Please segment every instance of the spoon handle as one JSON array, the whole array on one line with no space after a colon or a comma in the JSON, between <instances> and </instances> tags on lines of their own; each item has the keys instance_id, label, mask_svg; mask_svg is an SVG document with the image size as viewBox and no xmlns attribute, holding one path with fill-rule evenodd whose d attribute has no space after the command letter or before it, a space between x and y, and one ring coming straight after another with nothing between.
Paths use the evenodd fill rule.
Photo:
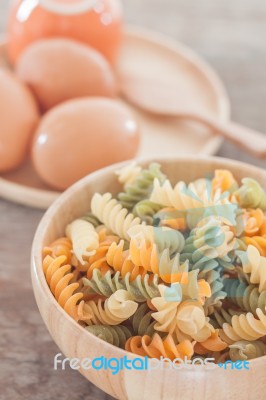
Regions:
<instances>
[{"instance_id":1,"label":"spoon handle","mask_svg":"<svg viewBox=\"0 0 266 400\"><path fill-rule=\"evenodd\" d=\"M168 83L170 82L160 81L160 82L142 78L132 75L121 75L119 78L121 94L132 104L149 113L162 117L179 118L191 120L199 122L209 127L213 131L240 147L247 152L252 154L260 158L266 158L266 135L229 121L223 122L202 111L191 109L191 105L180 96L180 92Z\"/></svg>"},{"instance_id":2,"label":"spoon handle","mask_svg":"<svg viewBox=\"0 0 266 400\"><path fill-rule=\"evenodd\" d=\"M263 134L251 129L230 121L226 122L223 122L213 118L212 117L194 113L186 113L178 115L179 119L181 117L193 120L202 123L210 128L215 132L240 147L244 150L260 158L266 158L266 135Z\"/></svg>"}]
</instances>

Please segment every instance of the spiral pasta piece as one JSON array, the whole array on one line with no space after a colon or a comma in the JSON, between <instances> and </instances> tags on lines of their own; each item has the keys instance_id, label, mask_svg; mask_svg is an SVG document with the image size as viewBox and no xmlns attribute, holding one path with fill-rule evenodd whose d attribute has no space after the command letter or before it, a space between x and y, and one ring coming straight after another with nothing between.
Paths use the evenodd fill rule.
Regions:
<instances>
[{"instance_id":1,"label":"spiral pasta piece","mask_svg":"<svg viewBox=\"0 0 266 400\"><path fill-rule=\"evenodd\" d=\"M132 213L128 213L127 209L123 208L121 204L118 203L116 199L112 198L112 194L108 193L101 195L97 192L93 197L91 203L91 209L94 215L109 229L114 233L118 235L121 239L129 240L130 238L127 232L132 227L141 223L141 221L137 216L136 219Z\"/></svg>"},{"instance_id":2,"label":"spiral pasta piece","mask_svg":"<svg viewBox=\"0 0 266 400\"><path fill-rule=\"evenodd\" d=\"M232 344L235 342L243 339L249 341L254 341L261 338L266 335L266 316L260 309L256 309L257 319L252 313L242 314L238 316L236 315L232 316L231 324L226 323L223 325L223 329L227 343Z\"/></svg>"},{"instance_id":3,"label":"spiral pasta piece","mask_svg":"<svg viewBox=\"0 0 266 400\"><path fill-rule=\"evenodd\" d=\"M129 272L131 281L135 280L139 276L144 277L146 274L146 270L140 266L134 264L130 258L128 250L124 250L125 243L122 239L118 244L116 243L112 243L107 252L106 259L109 265L113 268L115 272L120 272L123 279L126 277Z\"/></svg>"},{"instance_id":4,"label":"spiral pasta piece","mask_svg":"<svg viewBox=\"0 0 266 400\"><path fill-rule=\"evenodd\" d=\"M158 275L163 281L167 283L178 282L183 273L188 271L188 262L181 263L179 254L171 258L169 253L169 249L165 249L161 254L158 251L156 244L152 244L143 237L137 235L131 239L130 244L129 253L130 259L135 266L142 267L146 271L151 272Z\"/></svg>"},{"instance_id":5,"label":"spiral pasta piece","mask_svg":"<svg viewBox=\"0 0 266 400\"><path fill-rule=\"evenodd\" d=\"M155 327L156 322L153 318L152 316L152 312L149 308L146 303L142 303L138 308L135 314L131 317L131 321L134 334L138 336L145 336L143 335L153 336L155 332L154 325Z\"/></svg>"},{"instance_id":6,"label":"spiral pasta piece","mask_svg":"<svg viewBox=\"0 0 266 400\"><path fill-rule=\"evenodd\" d=\"M147 299L151 299L159 295L158 284L158 275L151 276L147 274L143 277L139 275L133 280L130 279L131 274L128 272L123 279L120 272L116 272L114 276L112 276L110 270L103 276L99 270L95 269L90 280L83 278L83 282L85 286L89 287L93 293L97 293L106 297L108 297L115 292L120 289L126 290L131 296L134 301L139 302L143 302L147 300Z\"/></svg>"},{"instance_id":7,"label":"spiral pasta piece","mask_svg":"<svg viewBox=\"0 0 266 400\"><path fill-rule=\"evenodd\" d=\"M130 184L135 181L137 177L141 174L142 170L142 168L135 163L137 162L132 162L132 163L123 167L116 171L116 175L118 176L118 181L124 185L126 185Z\"/></svg>"},{"instance_id":8,"label":"spiral pasta piece","mask_svg":"<svg viewBox=\"0 0 266 400\"><path fill-rule=\"evenodd\" d=\"M223 192L227 192L231 193L237 190L238 188L238 184L233 175L229 170L224 170L216 169L214 173L214 177L212 181L212 190L214 193L218 190L220 190L223 194Z\"/></svg>"},{"instance_id":9,"label":"spiral pasta piece","mask_svg":"<svg viewBox=\"0 0 266 400\"><path fill-rule=\"evenodd\" d=\"M62 255L66 256L66 263L70 264L72 259L72 244L70 240L66 237L62 237L52 242L49 246L45 246L43 250L43 256L44 258L47 254L55 258L60 256Z\"/></svg>"},{"instance_id":10,"label":"spiral pasta piece","mask_svg":"<svg viewBox=\"0 0 266 400\"><path fill-rule=\"evenodd\" d=\"M260 232L260 228L263 226L265 219L264 213L261 209L257 208L258 209L249 209L243 210L242 215L242 219L244 231L244 235L250 237L254 236Z\"/></svg>"},{"instance_id":11,"label":"spiral pasta piece","mask_svg":"<svg viewBox=\"0 0 266 400\"><path fill-rule=\"evenodd\" d=\"M191 183L187 186L183 181L178 182L173 188L169 180L167 180L161 184L157 178L154 182L153 190L150 197L150 201L169 207L172 207L180 211L187 211L193 209L200 209L208 207L213 207L227 204L231 204L227 196L221 195L221 191L217 190L214 194L210 193L206 180L200 180L197 182Z\"/></svg>"},{"instance_id":12,"label":"spiral pasta piece","mask_svg":"<svg viewBox=\"0 0 266 400\"><path fill-rule=\"evenodd\" d=\"M67 258L63 255L56 258L52 258L51 256L47 255L43 261L43 271L47 282L53 294L61 307L73 318L77 321L81 320L85 320L91 317L91 312L84 307L83 294L77 291L80 285L76 282L71 284L71 281L74 275L71 272L71 266L66 263Z\"/></svg>"},{"instance_id":13,"label":"spiral pasta piece","mask_svg":"<svg viewBox=\"0 0 266 400\"><path fill-rule=\"evenodd\" d=\"M221 307L222 303L222 300L226 298L227 294L225 290L224 289L224 284L221 277L220 271L214 270L213 270L206 273L205 271L201 271L198 276L199 279L203 279L209 284L211 293L210 297L207 298L205 304L204 303L204 308L207 313L208 314L212 314L216 309Z\"/></svg>"},{"instance_id":14,"label":"spiral pasta piece","mask_svg":"<svg viewBox=\"0 0 266 400\"><path fill-rule=\"evenodd\" d=\"M239 360L249 360L266 355L266 345L261 341L255 341L251 342L242 340L242 341L235 342L235 343L229 346L230 348L229 354L232 361L235 362Z\"/></svg>"},{"instance_id":15,"label":"spiral pasta piece","mask_svg":"<svg viewBox=\"0 0 266 400\"><path fill-rule=\"evenodd\" d=\"M247 237L249 236L241 237L238 241L239 244L241 241L240 250L247 250L247 248L250 244L251 245L256 248L259 252L261 256L266 257L266 235L262 236L257 236Z\"/></svg>"},{"instance_id":16,"label":"spiral pasta piece","mask_svg":"<svg viewBox=\"0 0 266 400\"><path fill-rule=\"evenodd\" d=\"M92 326L87 326L85 329L92 334L100 339L101 339L113 345L121 348L124 349L125 347L126 342L132 335L131 331L126 327L122 325L109 326L103 325L90 325Z\"/></svg>"},{"instance_id":17,"label":"spiral pasta piece","mask_svg":"<svg viewBox=\"0 0 266 400\"><path fill-rule=\"evenodd\" d=\"M125 347L126 350L140 356L160 359L160 357L167 358L171 360L175 360L176 358L184 360L186 358L190 360L194 352L193 345L189 340L185 340L177 345L172 336L168 335L164 340L156 333L152 338L148 335L131 337L127 341Z\"/></svg>"},{"instance_id":18,"label":"spiral pasta piece","mask_svg":"<svg viewBox=\"0 0 266 400\"><path fill-rule=\"evenodd\" d=\"M261 256L257 248L251 245L250 244L246 252L238 252L238 255L242 263L244 273L250 274L250 282L253 284L259 284L259 289L258 287L260 293L266 290L266 258Z\"/></svg>"},{"instance_id":19,"label":"spiral pasta piece","mask_svg":"<svg viewBox=\"0 0 266 400\"><path fill-rule=\"evenodd\" d=\"M148 200L143 200L139 202L134 206L133 210L133 214L141 219L141 221L145 222L148 224L153 225L155 215L163 206L160 205L156 203L154 203Z\"/></svg>"},{"instance_id":20,"label":"spiral pasta piece","mask_svg":"<svg viewBox=\"0 0 266 400\"><path fill-rule=\"evenodd\" d=\"M155 244L158 251L160 254L164 249L168 249L171 256L182 251L184 247L185 243L184 236L180 232L170 228L166 227L156 227L150 226L136 225L128 230L128 234L130 238L138 238L152 244Z\"/></svg>"},{"instance_id":21,"label":"spiral pasta piece","mask_svg":"<svg viewBox=\"0 0 266 400\"><path fill-rule=\"evenodd\" d=\"M185 212L179 211L175 209L172 207L167 207L163 208L161 205L160 208L157 213L153 215L154 219L153 223L158 223L158 225L164 227L162 226L167 227L180 231L186 231L188 228L187 218L187 214ZM152 204L157 204L155 203L149 202Z\"/></svg>"},{"instance_id":22,"label":"spiral pasta piece","mask_svg":"<svg viewBox=\"0 0 266 400\"><path fill-rule=\"evenodd\" d=\"M147 169L142 169L139 173L135 175L134 179L131 179L131 175L132 174L124 171L123 181L127 180L124 186L124 192L118 194L118 199L124 208L132 210L135 205L140 201L148 198L152 190L153 186L153 182L155 178L160 182L164 182L165 176L160 169L160 165L156 163L151 163ZM119 176L121 180L123 174ZM128 176L125 178L126 174ZM130 177L129 179L128 173Z\"/></svg>"},{"instance_id":23,"label":"spiral pasta piece","mask_svg":"<svg viewBox=\"0 0 266 400\"><path fill-rule=\"evenodd\" d=\"M178 339L178 340L187 339L193 339L197 341L202 342L208 339L213 331L213 327L208 322L208 320L205 316L204 310L200 302L190 297L188 285L177 284L172 284L170 289L163 285L159 285L159 289L161 296L151 300L152 303L158 311L152 314L152 316L157 322L155 329L161 332L167 332L171 334L175 333Z\"/></svg>"},{"instance_id":24,"label":"spiral pasta piece","mask_svg":"<svg viewBox=\"0 0 266 400\"><path fill-rule=\"evenodd\" d=\"M91 224L96 228L101 225L101 223L98 219L98 218L94 216L92 212L89 212L85 214L81 219Z\"/></svg>"},{"instance_id":25,"label":"spiral pasta piece","mask_svg":"<svg viewBox=\"0 0 266 400\"><path fill-rule=\"evenodd\" d=\"M210 322L215 329L219 329L222 328L224 323L229 323L230 325L233 316L235 315L239 315L243 312L238 312L232 309L224 310L226 309L220 308L222 309L215 310L213 314L212 314L210 318Z\"/></svg>"},{"instance_id":26,"label":"spiral pasta piece","mask_svg":"<svg viewBox=\"0 0 266 400\"><path fill-rule=\"evenodd\" d=\"M136 312L138 305L137 303L133 301L131 295L126 291L121 289L117 291L113 294L103 303L100 299L97 304L93 301L86 302L86 309L91 313L91 318L85 322L89 325L118 325L129 318Z\"/></svg>"},{"instance_id":27,"label":"spiral pasta piece","mask_svg":"<svg viewBox=\"0 0 266 400\"><path fill-rule=\"evenodd\" d=\"M218 329L216 329L211 335L208 339L203 342L199 343L200 342L196 343L194 349L195 353L202 355L208 354L210 352L219 352L225 350L228 346L228 344L226 343L220 338Z\"/></svg>"},{"instance_id":28,"label":"spiral pasta piece","mask_svg":"<svg viewBox=\"0 0 266 400\"><path fill-rule=\"evenodd\" d=\"M73 247L73 251L79 262L84 265L85 263L84 257L88 257L94 254L96 250L99 246L99 237L93 225L88 222L81 219L77 219L67 226L66 230L66 234L68 238L72 241Z\"/></svg>"},{"instance_id":29,"label":"spiral pasta piece","mask_svg":"<svg viewBox=\"0 0 266 400\"><path fill-rule=\"evenodd\" d=\"M234 234L228 225L223 223L222 219L211 217L205 220L201 221L199 225L194 229L191 232L187 240L183 252L185 254L191 255L192 261L200 259L204 257L207 259L217 259L227 257L230 252L235 248L236 244L236 240Z\"/></svg>"},{"instance_id":30,"label":"spiral pasta piece","mask_svg":"<svg viewBox=\"0 0 266 400\"><path fill-rule=\"evenodd\" d=\"M99 270L103 276L109 271L113 272L112 266L107 262L107 255L110 248L118 242L119 238L114 235L107 235L105 230L101 230L99 234L100 241L99 246L94 255L89 257L86 261L84 268L84 272L85 270L87 275L88 280L92 278L94 270Z\"/></svg>"},{"instance_id":31,"label":"spiral pasta piece","mask_svg":"<svg viewBox=\"0 0 266 400\"><path fill-rule=\"evenodd\" d=\"M253 285L248 285L244 282L242 282L237 279L224 279L224 289L227 293L227 298L232 302L240 307L243 311L251 312L255 315L257 307L264 311L266 307L266 291L263 291L260 293L257 287Z\"/></svg>"},{"instance_id":32,"label":"spiral pasta piece","mask_svg":"<svg viewBox=\"0 0 266 400\"><path fill-rule=\"evenodd\" d=\"M242 208L250 208L254 209L259 208L266 212L266 194L264 190L259 183L255 180L251 178L243 178L241 187L233 194L236 200Z\"/></svg>"}]
</instances>

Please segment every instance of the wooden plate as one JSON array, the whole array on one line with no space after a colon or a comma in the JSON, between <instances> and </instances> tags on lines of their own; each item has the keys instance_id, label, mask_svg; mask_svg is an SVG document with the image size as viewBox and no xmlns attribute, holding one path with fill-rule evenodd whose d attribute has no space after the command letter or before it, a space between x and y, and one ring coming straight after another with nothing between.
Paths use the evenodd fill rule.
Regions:
<instances>
[{"instance_id":1,"label":"wooden plate","mask_svg":"<svg viewBox=\"0 0 266 400\"><path fill-rule=\"evenodd\" d=\"M228 97L222 83L213 70L193 52L186 47L162 35L140 28L126 28L122 49L117 66L117 72L124 74L136 73L143 77L165 77L172 80L175 85L180 85L184 91L188 91L193 99L219 119L224 120L229 119L230 109ZM143 137L138 157L159 157L175 156L187 154L192 155L207 155L214 154L222 144L222 139L203 127L187 122L151 116L130 106L142 126ZM32 168L30 159L21 168L15 171L3 174L0 179L0 196L18 203L38 208L45 209L58 197L59 193L51 190L40 180ZM5 64L5 43L0 44L0 64Z\"/></svg>"}]
</instances>

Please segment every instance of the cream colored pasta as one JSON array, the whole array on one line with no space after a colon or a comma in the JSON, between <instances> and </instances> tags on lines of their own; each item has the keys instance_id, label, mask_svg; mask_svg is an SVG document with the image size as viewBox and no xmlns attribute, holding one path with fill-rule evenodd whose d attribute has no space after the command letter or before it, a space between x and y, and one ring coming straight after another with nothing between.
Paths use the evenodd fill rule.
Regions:
<instances>
[{"instance_id":1,"label":"cream colored pasta","mask_svg":"<svg viewBox=\"0 0 266 400\"><path fill-rule=\"evenodd\" d=\"M128 230L132 227L141 223L140 219L137 216L136 218L119 204L117 200L113 198L111 194L107 193L103 195L96 193L93 197L91 203L91 209L95 216L108 228L113 232L118 235L123 239L129 240Z\"/></svg>"},{"instance_id":2,"label":"cream colored pasta","mask_svg":"<svg viewBox=\"0 0 266 400\"><path fill-rule=\"evenodd\" d=\"M266 258L261 256L258 250L254 246L250 245L245 253L240 253L239 256L242 262L243 267L243 271L248 274L250 274L250 282L253 284L258 284L260 293L266 290Z\"/></svg>"},{"instance_id":3,"label":"cream colored pasta","mask_svg":"<svg viewBox=\"0 0 266 400\"><path fill-rule=\"evenodd\" d=\"M122 322L126 320L130 317L136 312L138 305L137 303L133 301L131 295L125 290L120 289L113 294L103 303L100 299L97 304L93 301L86 302L86 310L91 313L92 317L86 321L88 325L95 325L99 324L108 325L118 325Z\"/></svg>"},{"instance_id":4,"label":"cream colored pasta","mask_svg":"<svg viewBox=\"0 0 266 400\"><path fill-rule=\"evenodd\" d=\"M99 237L93 225L90 223L81 219L77 219L67 226L66 230L66 234L72 242L73 246L73 252L81 264L85 264L84 257L88 257L95 254L95 250L99 247Z\"/></svg>"}]
</instances>

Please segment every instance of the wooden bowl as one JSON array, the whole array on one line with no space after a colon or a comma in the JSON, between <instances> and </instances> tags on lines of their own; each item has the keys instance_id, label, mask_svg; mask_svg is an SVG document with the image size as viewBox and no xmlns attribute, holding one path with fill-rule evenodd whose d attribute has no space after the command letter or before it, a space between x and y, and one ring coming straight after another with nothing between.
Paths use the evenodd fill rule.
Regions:
<instances>
[{"instance_id":1,"label":"wooden bowl","mask_svg":"<svg viewBox=\"0 0 266 400\"><path fill-rule=\"evenodd\" d=\"M59 197L46 213L40 223L35 236L32 249L32 279L35 296L42 317L52 337L64 355L69 358L95 358L100 356L121 358L126 355L132 359L134 355L111 345L97 338L88 332L68 316L55 300L46 282L42 269L42 247L64 234L64 228L70 221L88 211L92 195L97 191L101 193L109 191L115 194L120 188L114 173L117 169L118 165L114 165L89 175L78 182ZM266 356L250 361L250 370L224 370L217 366L210 371L205 367L191 367L187 369L177 370L172 369L136 371L123 370L114 376L111 371L79 370L83 375L95 385L115 398L119 399L142 400L140 399L167 400L232 400L265 399L266 385L265 372ZM139 163L145 166L152 161L161 162L163 171L174 181L181 180L190 181L204 176L218 168L226 168L231 170L235 177L239 180L247 176L257 179L262 184L266 187L266 171L246 164L220 158L185 158L146 160Z\"/></svg>"}]
</instances>

